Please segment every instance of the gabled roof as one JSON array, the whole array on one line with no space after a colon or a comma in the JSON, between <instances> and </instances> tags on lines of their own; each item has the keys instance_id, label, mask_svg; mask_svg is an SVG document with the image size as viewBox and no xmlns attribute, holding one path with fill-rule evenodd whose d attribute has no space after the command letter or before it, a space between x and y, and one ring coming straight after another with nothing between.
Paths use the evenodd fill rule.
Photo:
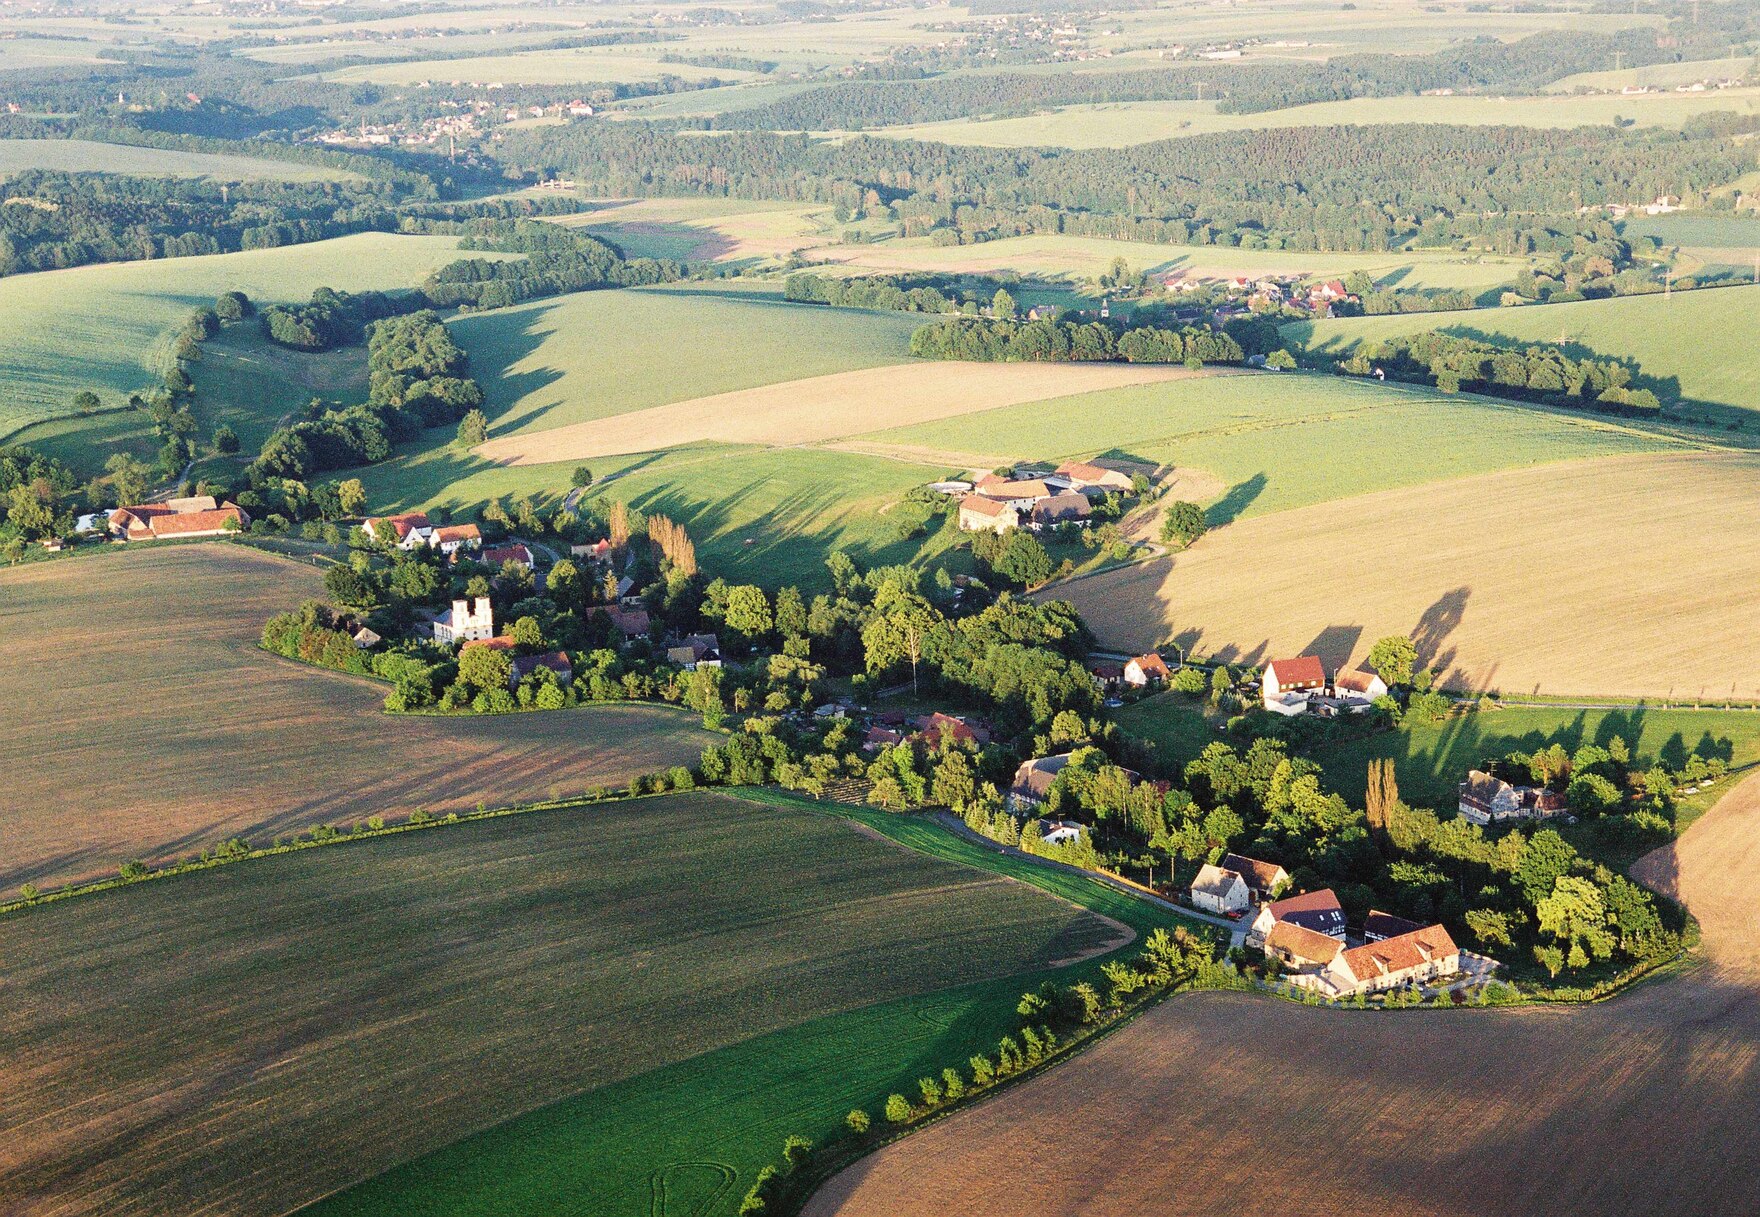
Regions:
<instances>
[{"instance_id":1,"label":"gabled roof","mask_svg":"<svg viewBox=\"0 0 1760 1217\"><path fill-rule=\"evenodd\" d=\"M516 642L508 635L499 635L486 639L466 640L461 647L461 651L476 648L505 651L511 651L517 648Z\"/></svg>"},{"instance_id":2,"label":"gabled roof","mask_svg":"<svg viewBox=\"0 0 1760 1217\"><path fill-rule=\"evenodd\" d=\"M474 539L481 540L480 526L474 524L440 526L432 531L431 537L433 544L437 545L448 542L460 542Z\"/></svg>"},{"instance_id":3,"label":"gabled roof","mask_svg":"<svg viewBox=\"0 0 1760 1217\"><path fill-rule=\"evenodd\" d=\"M155 537L165 537L213 532L225 529L229 522L241 529L248 523L248 518L237 505L229 504L212 510L181 512L153 516L147 523Z\"/></svg>"},{"instance_id":4,"label":"gabled roof","mask_svg":"<svg viewBox=\"0 0 1760 1217\"><path fill-rule=\"evenodd\" d=\"M1005 515L1019 515L1010 504L976 494L966 496L960 500L961 511L969 511L975 514L995 518L1001 518Z\"/></svg>"},{"instance_id":5,"label":"gabled roof","mask_svg":"<svg viewBox=\"0 0 1760 1217\"><path fill-rule=\"evenodd\" d=\"M1336 688L1359 693L1366 693L1379 678L1377 673L1358 668L1338 672L1332 681Z\"/></svg>"},{"instance_id":6,"label":"gabled roof","mask_svg":"<svg viewBox=\"0 0 1760 1217\"><path fill-rule=\"evenodd\" d=\"M1514 796L1516 790L1511 784L1483 771L1477 769L1469 771L1466 779L1460 783L1460 798L1464 801L1487 807L1497 798L1504 795Z\"/></svg>"},{"instance_id":7,"label":"gabled roof","mask_svg":"<svg viewBox=\"0 0 1760 1217\"><path fill-rule=\"evenodd\" d=\"M547 668L565 678L572 676L572 667L565 653L558 650L541 654L518 658L513 661L512 670L512 678L516 683L541 667Z\"/></svg>"},{"instance_id":8,"label":"gabled roof","mask_svg":"<svg viewBox=\"0 0 1760 1217\"><path fill-rule=\"evenodd\" d=\"M533 557L528 547L522 543L508 546L490 547L481 551L480 560L488 565L497 566L511 559L527 567L533 565Z\"/></svg>"},{"instance_id":9,"label":"gabled roof","mask_svg":"<svg viewBox=\"0 0 1760 1217\"><path fill-rule=\"evenodd\" d=\"M1259 860L1233 853L1226 853L1219 864L1224 868L1239 873L1253 889L1263 892L1269 891L1279 884L1288 881L1288 872L1279 864Z\"/></svg>"},{"instance_id":10,"label":"gabled roof","mask_svg":"<svg viewBox=\"0 0 1760 1217\"><path fill-rule=\"evenodd\" d=\"M1011 788L1015 792L1041 798L1047 794L1056 776L1070 762L1071 754L1066 753L1054 756L1031 759L1021 763L1017 768Z\"/></svg>"},{"instance_id":11,"label":"gabled roof","mask_svg":"<svg viewBox=\"0 0 1760 1217\"><path fill-rule=\"evenodd\" d=\"M1345 919L1342 907L1331 888L1301 894L1276 901L1264 906L1276 922L1291 922L1322 933L1335 932L1342 933L1345 927Z\"/></svg>"},{"instance_id":12,"label":"gabled roof","mask_svg":"<svg viewBox=\"0 0 1760 1217\"><path fill-rule=\"evenodd\" d=\"M1341 957L1354 978L1364 982L1419 967L1438 959L1458 954L1458 948L1444 927L1433 925L1385 941L1371 943L1344 951Z\"/></svg>"},{"instance_id":13,"label":"gabled roof","mask_svg":"<svg viewBox=\"0 0 1760 1217\"><path fill-rule=\"evenodd\" d=\"M1317 965L1328 964L1345 949L1343 943L1335 938L1293 922L1279 921L1267 935L1264 943L1267 950L1276 950Z\"/></svg>"},{"instance_id":14,"label":"gabled roof","mask_svg":"<svg viewBox=\"0 0 1760 1217\"><path fill-rule=\"evenodd\" d=\"M1325 672L1321 661L1317 656L1305 655L1290 659L1272 660L1266 667L1267 674L1273 676L1280 686L1286 686L1308 683L1325 684Z\"/></svg>"},{"instance_id":15,"label":"gabled roof","mask_svg":"<svg viewBox=\"0 0 1760 1217\"><path fill-rule=\"evenodd\" d=\"M1130 662L1135 663L1145 675L1171 679L1171 670L1160 654L1151 652L1147 654L1134 657Z\"/></svg>"},{"instance_id":16,"label":"gabled roof","mask_svg":"<svg viewBox=\"0 0 1760 1217\"><path fill-rule=\"evenodd\" d=\"M980 483L979 489L982 494L989 497L1008 500L1029 498L1037 500L1052 497L1053 491L1041 478L1028 480L1012 481L999 480L990 482Z\"/></svg>"},{"instance_id":17,"label":"gabled roof","mask_svg":"<svg viewBox=\"0 0 1760 1217\"><path fill-rule=\"evenodd\" d=\"M1202 893L1221 899L1237 884L1246 882L1238 872L1211 864L1204 864L1200 869L1190 888L1194 895Z\"/></svg>"},{"instance_id":18,"label":"gabled roof","mask_svg":"<svg viewBox=\"0 0 1760 1217\"><path fill-rule=\"evenodd\" d=\"M980 747L988 743L991 737L987 727L962 718L938 712L934 712L916 720L920 735L926 739L936 737L944 741L950 739L960 742L968 742Z\"/></svg>"},{"instance_id":19,"label":"gabled roof","mask_svg":"<svg viewBox=\"0 0 1760 1217\"><path fill-rule=\"evenodd\" d=\"M391 523L400 541L406 538L412 530L420 529L425 530L431 527L429 517L423 512L408 512L385 517L368 517L363 522L363 526L367 531L376 533L378 524L382 518Z\"/></svg>"},{"instance_id":20,"label":"gabled roof","mask_svg":"<svg viewBox=\"0 0 1760 1217\"><path fill-rule=\"evenodd\" d=\"M1130 475L1121 470L1086 461L1069 461L1057 466L1055 473L1076 481L1100 483L1122 479L1128 484Z\"/></svg>"},{"instance_id":21,"label":"gabled roof","mask_svg":"<svg viewBox=\"0 0 1760 1217\"><path fill-rule=\"evenodd\" d=\"M651 624L649 614L643 609L625 609L618 606L612 606L604 610L614 626L627 636L632 637L648 633Z\"/></svg>"},{"instance_id":22,"label":"gabled roof","mask_svg":"<svg viewBox=\"0 0 1760 1217\"><path fill-rule=\"evenodd\" d=\"M1364 922L1364 935L1382 939L1389 939L1424 929L1421 923L1377 910L1371 910Z\"/></svg>"},{"instance_id":23,"label":"gabled roof","mask_svg":"<svg viewBox=\"0 0 1760 1217\"><path fill-rule=\"evenodd\" d=\"M1065 515L1084 517L1090 514L1091 506L1086 496L1076 492L1063 492L1035 502L1032 507L1032 513L1035 519L1059 517Z\"/></svg>"}]
</instances>

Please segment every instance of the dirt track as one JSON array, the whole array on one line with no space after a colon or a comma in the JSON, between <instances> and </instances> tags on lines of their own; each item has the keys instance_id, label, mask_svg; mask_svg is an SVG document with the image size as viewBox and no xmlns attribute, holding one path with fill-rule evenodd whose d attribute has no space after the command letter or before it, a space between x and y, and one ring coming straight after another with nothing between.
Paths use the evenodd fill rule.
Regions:
<instances>
[{"instance_id":1,"label":"dirt track","mask_svg":"<svg viewBox=\"0 0 1760 1217\"><path fill-rule=\"evenodd\" d=\"M1760 968L1752 875L1760 848L1760 777L1750 778L1673 846L1642 860L1638 873L1664 891L1679 891L1703 922L1707 962L1680 979L1652 983L1602 1005L1549 1010L1377 1013L1326 1011L1237 995L1201 994L1169 1001L1060 1069L891 1146L833 1179L806 1210L808 1217L907 1217L958 1212L972 1217L1206 1215L1248 1207L1260 1214L1598 1215L1755 1212L1760 1191L1760 1143L1751 1126L1760 1105Z\"/></svg>"}]
</instances>

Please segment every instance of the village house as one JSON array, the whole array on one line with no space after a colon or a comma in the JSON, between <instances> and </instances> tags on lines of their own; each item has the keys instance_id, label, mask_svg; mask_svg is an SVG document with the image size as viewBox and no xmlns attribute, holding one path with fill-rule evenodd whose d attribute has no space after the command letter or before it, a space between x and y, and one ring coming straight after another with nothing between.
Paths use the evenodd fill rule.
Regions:
<instances>
[{"instance_id":1,"label":"village house","mask_svg":"<svg viewBox=\"0 0 1760 1217\"><path fill-rule=\"evenodd\" d=\"M1323 968L1319 975L1320 983L1338 996L1354 996L1452 976L1461 972L1461 951L1443 926L1432 925L1391 938L1342 951Z\"/></svg>"},{"instance_id":2,"label":"village house","mask_svg":"<svg viewBox=\"0 0 1760 1217\"><path fill-rule=\"evenodd\" d=\"M1251 925L1247 938L1248 945L1262 946L1273 927L1282 922L1288 922L1342 940L1346 933L1346 921L1342 907L1332 889L1328 888L1262 904Z\"/></svg>"},{"instance_id":3,"label":"village house","mask_svg":"<svg viewBox=\"0 0 1760 1217\"><path fill-rule=\"evenodd\" d=\"M493 611L489 596L479 596L470 601L464 598L454 599L448 612L432 617L433 638L437 645L446 646L473 641L485 640L494 637Z\"/></svg>"},{"instance_id":4,"label":"village house","mask_svg":"<svg viewBox=\"0 0 1760 1217\"><path fill-rule=\"evenodd\" d=\"M559 683L566 685L572 681L572 666L565 653L560 651L552 651L540 654L515 658L512 664L509 683L511 688L516 687L526 677L542 668L555 672Z\"/></svg>"},{"instance_id":5,"label":"village house","mask_svg":"<svg viewBox=\"0 0 1760 1217\"><path fill-rule=\"evenodd\" d=\"M1189 890L1193 907L1219 915L1226 915L1243 911L1249 906L1251 895L1245 879L1237 872L1212 864L1206 864L1201 867Z\"/></svg>"},{"instance_id":6,"label":"village house","mask_svg":"<svg viewBox=\"0 0 1760 1217\"><path fill-rule=\"evenodd\" d=\"M1365 919L1363 929L1363 936L1366 942L1376 942L1383 941L1418 931L1425 927L1420 923L1377 910L1371 910Z\"/></svg>"},{"instance_id":7,"label":"village house","mask_svg":"<svg viewBox=\"0 0 1760 1217\"><path fill-rule=\"evenodd\" d=\"M378 539L379 533L378 525L383 521L390 524L396 538L395 547L404 550L413 550L427 544L433 529L428 516L420 512L410 512L386 517L368 517L361 523L361 531L372 539Z\"/></svg>"},{"instance_id":8,"label":"village house","mask_svg":"<svg viewBox=\"0 0 1760 1217\"><path fill-rule=\"evenodd\" d=\"M1054 494L1031 505L1030 521L1036 528L1068 523L1084 523L1090 518L1091 506L1086 496L1074 491Z\"/></svg>"},{"instance_id":9,"label":"village house","mask_svg":"<svg viewBox=\"0 0 1760 1217\"><path fill-rule=\"evenodd\" d=\"M1358 701L1369 703L1389 693L1389 687L1377 673L1360 668L1337 672L1332 679L1332 697L1345 702Z\"/></svg>"},{"instance_id":10,"label":"village house","mask_svg":"<svg viewBox=\"0 0 1760 1217\"><path fill-rule=\"evenodd\" d=\"M1231 852L1224 855L1219 864L1221 868L1238 873L1247 885L1250 900L1256 904L1280 896L1290 883L1290 877L1287 871L1280 865L1236 854Z\"/></svg>"},{"instance_id":11,"label":"village house","mask_svg":"<svg viewBox=\"0 0 1760 1217\"><path fill-rule=\"evenodd\" d=\"M1264 708L1272 712L1287 716L1299 715L1307 709L1310 696L1321 694L1326 686L1326 677L1320 658L1308 655L1291 659L1273 660L1266 667L1262 683L1262 697Z\"/></svg>"},{"instance_id":12,"label":"village house","mask_svg":"<svg viewBox=\"0 0 1760 1217\"><path fill-rule=\"evenodd\" d=\"M1158 683L1165 684L1172 680L1172 673L1166 661L1157 653L1149 653L1131 659L1123 666L1122 679L1125 684L1140 688Z\"/></svg>"},{"instance_id":13,"label":"village house","mask_svg":"<svg viewBox=\"0 0 1760 1217\"><path fill-rule=\"evenodd\" d=\"M869 728L862 744L862 750L866 752L875 752L881 749L898 745L905 740L902 732L876 724Z\"/></svg>"},{"instance_id":14,"label":"village house","mask_svg":"<svg viewBox=\"0 0 1760 1217\"><path fill-rule=\"evenodd\" d=\"M381 642L383 637L368 627L361 626L352 633L352 638L358 649L369 650Z\"/></svg>"},{"instance_id":15,"label":"village house","mask_svg":"<svg viewBox=\"0 0 1760 1217\"><path fill-rule=\"evenodd\" d=\"M570 557L584 557L597 561L608 561L613 548L609 539L603 539L589 544L570 544Z\"/></svg>"},{"instance_id":16,"label":"village house","mask_svg":"<svg viewBox=\"0 0 1760 1217\"><path fill-rule=\"evenodd\" d=\"M1054 756L1027 760L1018 766L1007 795L1007 801L1011 810L1023 810L1038 806L1046 800L1057 775L1070 761L1069 753Z\"/></svg>"},{"instance_id":17,"label":"village house","mask_svg":"<svg viewBox=\"0 0 1760 1217\"><path fill-rule=\"evenodd\" d=\"M485 564L498 569L510 561L528 571L532 570L535 564L531 550L525 544L518 543L510 545L493 547L482 550L478 560Z\"/></svg>"},{"instance_id":18,"label":"village house","mask_svg":"<svg viewBox=\"0 0 1760 1217\"><path fill-rule=\"evenodd\" d=\"M959 529L966 531L990 531L1001 533L1020 526L1020 510L1010 505L974 493L960 500L959 515Z\"/></svg>"},{"instance_id":19,"label":"village house","mask_svg":"<svg viewBox=\"0 0 1760 1217\"><path fill-rule=\"evenodd\" d=\"M1062 820L1045 820L1040 822L1040 835L1043 842L1050 845L1061 845L1074 843L1080 840L1084 827L1077 822Z\"/></svg>"},{"instance_id":20,"label":"village house","mask_svg":"<svg viewBox=\"0 0 1760 1217\"><path fill-rule=\"evenodd\" d=\"M1459 786L1459 812L1463 818L1482 827L1500 821L1516 819L1544 819L1564 814L1567 806L1562 795L1543 787L1516 786L1475 768Z\"/></svg>"},{"instance_id":21,"label":"village house","mask_svg":"<svg viewBox=\"0 0 1760 1217\"><path fill-rule=\"evenodd\" d=\"M1299 974L1315 973L1325 968L1346 950L1344 942L1337 938L1292 922L1279 922L1272 927L1266 936L1263 948L1267 956L1275 958L1288 969Z\"/></svg>"},{"instance_id":22,"label":"village house","mask_svg":"<svg viewBox=\"0 0 1760 1217\"><path fill-rule=\"evenodd\" d=\"M667 659L687 671L693 671L700 667L719 668L722 664L718 638L712 634L692 634L667 649Z\"/></svg>"},{"instance_id":23,"label":"village house","mask_svg":"<svg viewBox=\"0 0 1760 1217\"><path fill-rule=\"evenodd\" d=\"M168 499L165 503L145 504L118 508L109 515L108 522L113 535L129 542L162 539L191 539L231 534L249 527L250 517L244 510L231 502L219 503L210 495Z\"/></svg>"},{"instance_id":24,"label":"village house","mask_svg":"<svg viewBox=\"0 0 1760 1217\"><path fill-rule=\"evenodd\" d=\"M992 474L978 480L975 486L976 492L985 498L1012 506L1019 513L1029 513L1035 503L1051 497L1054 491L1042 477L1020 480L1006 480Z\"/></svg>"},{"instance_id":25,"label":"village house","mask_svg":"<svg viewBox=\"0 0 1760 1217\"><path fill-rule=\"evenodd\" d=\"M1119 470L1088 462L1072 461L1058 466L1055 472L1057 476L1065 480L1072 489L1079 491L1093 490L1098 492L1115 491L1128 492L1133 489L1133 481L1129 474Z\"/></svg>"},{"instance_id":26,"label":"village house","mask_svg":"<svg viewBox=\"0 0 1760 1217\"><path fill-rule=\"evenodd\" d=\"M915 719L918 732L912 739L932 748L954 743L980 749L991 741L991 734L986 726L973 720L937 712Z\"/></svg>"},{"instance_id":27,"label":"village house","mask_svg":"<svg viewBox=\"0 0 1760 1217\"><path fill-rule=\"evenodd\" d=\"M649 633L651 626L649 614L643 609L631 609L620 605L603 608L613 627L627 639L632 639L645 636Z\"/></svg>"},{"instance_id":28,"label":"village house","mask_svg":"<svg viewBox=\"0 0 1760 1217\"><path fill-rule=\"evenodd\" d=\"M475 524L438 526L432 530L429 537L430 546L440 551L443 555L450 556L462 550L475 550L481 548L482 538L479 527Z\"/></svg>"},{"instance_id":29,"label":"village house","mask_svg":"<svg viewBox=\"0 0 1760 1217\"><path fill-rule=\"evenodd\" d=\"M1110 692L1122 682L1125 670L1119 665L1106 662L1096 662L1089 665L1088 670L1101 692Z\"/></svg>"}]
</instances>

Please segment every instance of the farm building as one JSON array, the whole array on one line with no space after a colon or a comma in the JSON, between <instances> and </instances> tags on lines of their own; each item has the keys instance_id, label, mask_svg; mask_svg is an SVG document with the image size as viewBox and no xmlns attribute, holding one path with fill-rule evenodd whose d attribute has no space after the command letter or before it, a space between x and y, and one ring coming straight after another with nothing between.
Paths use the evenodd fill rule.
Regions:
<instances>
[{"instance_id":1,"label":"farm building","mask_svg":"<svg viewBox=\"0 0 1760 1217\"><path fill-rule=\"evenodd\" d=\"M721 667L722 663L717 635L709 634L693 634L667 649L667 659L688 671L693 671L700 667Z\"/></svg>"},{"instance_id":2,"label":"farm building","mask_svg":"<svg viewBox=\"0 0 1760 1217\"><path fill-rule=\"evenodd\" d=\"M1432 925L1395 937L1342 951L1324 967L1319 976L1320 982L1338 996L1352 996L1455 975L1461 971L1461 952L1443 926Z\"/></svg>"},{"instance_id":3,"label":"farm building","mask_svg":"<svg viewBox=\"0 0 1760 1217\"><path fill-rule=\"evenodd\" d=\"M1193 905L1202 910L1221 915L1242 911L1249 906L1251 897L1247 882L1238 872L1211 864L1205 864L1200 869L1190 888L1190 894Z\"/></svg>"},{"instance_id":4,"label":"farm building","mask_svg":"<svg viewBox=\"0 0 1760 1217\"><path fill-rule=\"evenodd\" d=\"M115 509L108 518L112 534L127 541L165 539L189 539L235 533L249 526L250 516L234 503L218 503L211 495L169 499L163 503L137 505Z\"/></svg>"},{"instance_id":5,"label":"farm building","mask_svg":"<svg viewBox=\"0 0 1760 1217\"><path fill-rule=\"evenodd\" d=\"M570 557L585 557L593 560L602 561L608 560L612 552L612 546L607 538L588 544L570 544Z\"/></svg>"},{"instance_id":6,"label":"farm building","mask_svg":"<svg viewBox=\"0 0 1760 1217\"><path fill-rule=\"evenodd\" d=\"M1091 462L1070 461L1058 466L1055 472L1057 476L1067 481L1071 488L1079 491L1090 489L1101 491L1131 491L1134 482L1128 473Z\"/></svg>"},{"instance_id":7,"label":"farm building","mask_svg":"<svg viewBox=\"0 0 1760 1217\"><path fill-rule=\"evenodd\" d=\"M1089 517L1091 509L1088 499L1082 494L1064 491L1032 503L1030 514L1031 522L1036 526L1053 526L1064 523L1084 523Z\"/></svg>"},{"instance_id":8,"label":"farm building","mask_svg":"<svg viewBox=\"0 0 1760 1217\"><path fill-rule=\"evenodd\" d=\"M647 635L652 623L646 610L626 608L621 606L606 607L604 611L614 627L628 640Z\"/></svg>"},{"instance_id":9,"label":"farm building","mask_svg":"<svg viewBox=\"0 0 1760 1217\"><path fill-rule=\"evenodd\" d=\"M870 727L863 741L862 750L868 752L875 752L881 749L898 745L905 740L902 732L882 726L876 725Z\"/></svg>"},{"instance_id":10,"label":"farm building","mask_svg":"<svg viewBox=\"0 0 1760 1217\"><path fill-rule=\"evenodd\" d=\"M1308 708L1309 697L1322 693L1326 686L1326 677L1321 660L1316 656L1308 655L1291 659L1273 660L1266 667L1262 684L1263 705L1268 710L1288 717L1302 713Z\"/></svg>"},{"instance_id":11,"label":"farm building","mask_svg":"<svg viewBox=\"0 0 1760 1217\"><path fill-rule=\"evenodd\" d=\"M1062 820L1045 820L1040 822L1040 832L1042 841L1047 844L1054 845L1070 844L1079 841L1084 827L1077 822Z\"/></svg>"},{"instance_id":12,"label":"farm building","mask_svg":"<svg viewBox=\"0 0 1760 1217\"><path fill-rule=\"evenodd\" d=\"M1332 889L1327 888L1263 904L1251 925L1248 936L1249 945L1262 945L1275 926L1286 922L1342 940L1346 933L1346 921L1342 907Z\"/></svg>"},{"instance_id":13,"label":"farm building","mask_svg":"<svg viewBox=\"0 0 1760 1217\"><path fill-rule=\"evenodd\" d=\"M1340 939L1285 920L1273 926L1265 938L1263 949L1267 955L1277 959L1289 969L1298 973L1317 972L1333 962L1347 948Z\"/></svg>"},{"instance_id":14,"label":"farm building","mask_svg":"<svg viewBox=\"0 0 1760 1217\"><path fill-rule=\"evenodd\" d=\"M1459 810L1462 817L1470 822L1482 826L1511 819L1544 819L1563 814L1567 810L1563 796L1543 787L1516 786L1475 768L1459 786Z\"/></svg>"},{"instance_id":15,"label":"farm building","mask_svg":"<svg viewBox=\"0 0 1760 1217\"><path fill-rule=\"evenodd\" d=\"M508 562L512 562L528 571L533 569L535 562L531 551L525 544L517 544L493 547L482 550L478 560L492 567L499 568Z\"/></svg>"},{"instance_id":16,"label":"farm building","mask_svg":"<svg viewBox=\"0 0 1760 1217\"><path fill-rule=\"evenodd\" d=\"M974 494L961 499L959 510L959 529L966 531L990 531L1001 533L1020 526L1020 511L1009 504Z\"/></svg>"},{"instance_id":17,"label":"farm building","mask_svg":"<svg viewBox=\"0 0 1760 1217\"><path fill-rule=\"evenodd\" d=\"M1115 688L1123 680L1124 672L1122 666L1112 663L1098 662L1089 664L1088 671L1103 692L1108 692Z\"/></svg>"},{"instance_id":18,"label":"farm building","mask_svg":"<svg viewBox=\"0 0 1760 1217\"><path fill-rule=\"evenodd\" d=\"M1005 480L993 474L976 482L976 493L988 499L1010 505L1022 513L1030 512L1035 503L1053 497L1054 491L1045 480L1038 478L1022 480Z\"/></svg>"},{"instance_id":19,"label":"farm building","mask_svg":"<svg viewBox=\"0 0 1760 1217\"><path fill-rule=\"evenodd\" d=\"M430 534L429 541L430 546L449 556L463 550L475 550L481 548L482 538L479 527L473 523L462 525L447 525L434 528Z\"/></svg>"},{"instance_id":20,"label":"farm building","mask_svg":"<svg viewBox=\"0 0 1760 1217\"><path fill-rule=\"evenodd\" d=\"M1289 885L1290 879L1288 872L1280 865L1232 853L1225 853L1219 865L1224 869L1238 873L1247 885L1250 900L1256 903L1275 898Z\"/></svg>"},{"instance_id":21,"label":"farm building","mask_svg":"<svg viewBox=\"0 0 1760 1217\"><path fill-rule=\"evenodd\" d=\"M1365 919L1363 930L1363 938L1368 942L1376 942L1383 941L1417 931L1424 927L1419 923L1377 910L1372 910Z\"/></svg>"},{"instance_id":22,"label":"farm building","mask_svg":"<svg viewBox=\"0 0 1760 1217\"><path fill-rule=\"evenodd\" d=\"M559 650L540 654L515 658L512 664L509 683L510 687L516 686L526 677L542 668L554 672L561 684L569 684L572 680L572 666L565 653Z\"/></svg>"},{"instance_id":23,"label":"farm building","mask_svg":"<svg viewBox=\"0 0 1760 1217\"><path fill-rule=\"evenodd\" d=\"M453 600L449 611L431 618L435 644L444 646L489 639L494 636L493 612L489 596L479 596L471 600L461 598Z\"/></svg>"},{"instance_id":24,"label":"farm building","mask_svg":"<svg viewBox=\"0 0 1760 1217\"><path fill-rule=\"evenodd\" d=\"M1055 756L1031 759L1018 766L1007 796L1009 807L1016 810L1036 806L1045 801L1057 774L1069 763L1070 753Z\"/></svg>"},{"instance_id":25,"label":"farm building","mask_svg":"<svg viewBox=\"0 0 1760 1217\"><path fill-rule=\"evenodd\" d=\"M1334 698L1345 700L1359 700L1370 702L1379 697L1387 695L1389 691L1388 685L1377 673L1360 668L1339 672L1333 677L1332 690Z\"/></svg>"},{"instance_id":26,"label":"farm building","mask_svg":"<svg viewBox=\"0 0 1760 1217\"><path fill-rule=\"evenodd\" d=\"M935 712L914 720L918 731L912 742L921 742L930 748L943 747L951 743L968 746L974 749L981 748L989 743L992 737L987 725L972 719Z\"/></svg>"},{"instance_id":27,"label":"farm building","mask_svg":"<svg viewBox=\"0 0 1760 1217\"><path fill-rule=\"evenodd\" d=\"M1172 673L1166 661L1157 653L1148 653L1131 659L1123 666L1122 679L1124 683L1136 687L1144 687L1158 683L1164 684L1172 680Z\"/></svg>"},{"instance_id":28,"label":"farm building","mask_svg":"<svg viewBox=\"0 0 1760 1217\"><path fill-rule=\"evenodd\" d=\"M409 512L385 517L367 517L361 524L361 531L370 538L378 539L380 523L389 523L395 535L397 549L412 550L428 544L433 528L427 514L419 512Z\"/></svg>"}]
</instances>

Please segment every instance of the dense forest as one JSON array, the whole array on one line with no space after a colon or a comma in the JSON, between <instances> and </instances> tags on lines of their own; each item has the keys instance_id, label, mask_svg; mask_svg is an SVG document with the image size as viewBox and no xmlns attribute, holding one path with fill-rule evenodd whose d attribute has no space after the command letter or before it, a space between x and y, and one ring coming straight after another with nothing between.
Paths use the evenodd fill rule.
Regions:
<instances>
[{"instance_id":1,"label":"dense forest","mask_svg":"<svg viewBox=\"0 0 1760 1217\"><path fill-rule=\"evenodd\" d=\"M612 196L695 194L833 203L850 216L878 215L898 220L906 234L957 243L1031 233L1065 233L1125 239L1304 250L1385 250L1415 239L1426 245L1461 243L1495 252L1522 253L1571 246L1580 207L1649 201L1662 193L1697 197L1756 168L1757 145L1696 133L1402 125L1235 132L1128 147L1070 151L965 147L859 137L840 144L758 132L687 136L646 124L620 123L522 131L508 134L500 155L513 167L565 171L590 192Z\"/></svg>"}]
</instances>

